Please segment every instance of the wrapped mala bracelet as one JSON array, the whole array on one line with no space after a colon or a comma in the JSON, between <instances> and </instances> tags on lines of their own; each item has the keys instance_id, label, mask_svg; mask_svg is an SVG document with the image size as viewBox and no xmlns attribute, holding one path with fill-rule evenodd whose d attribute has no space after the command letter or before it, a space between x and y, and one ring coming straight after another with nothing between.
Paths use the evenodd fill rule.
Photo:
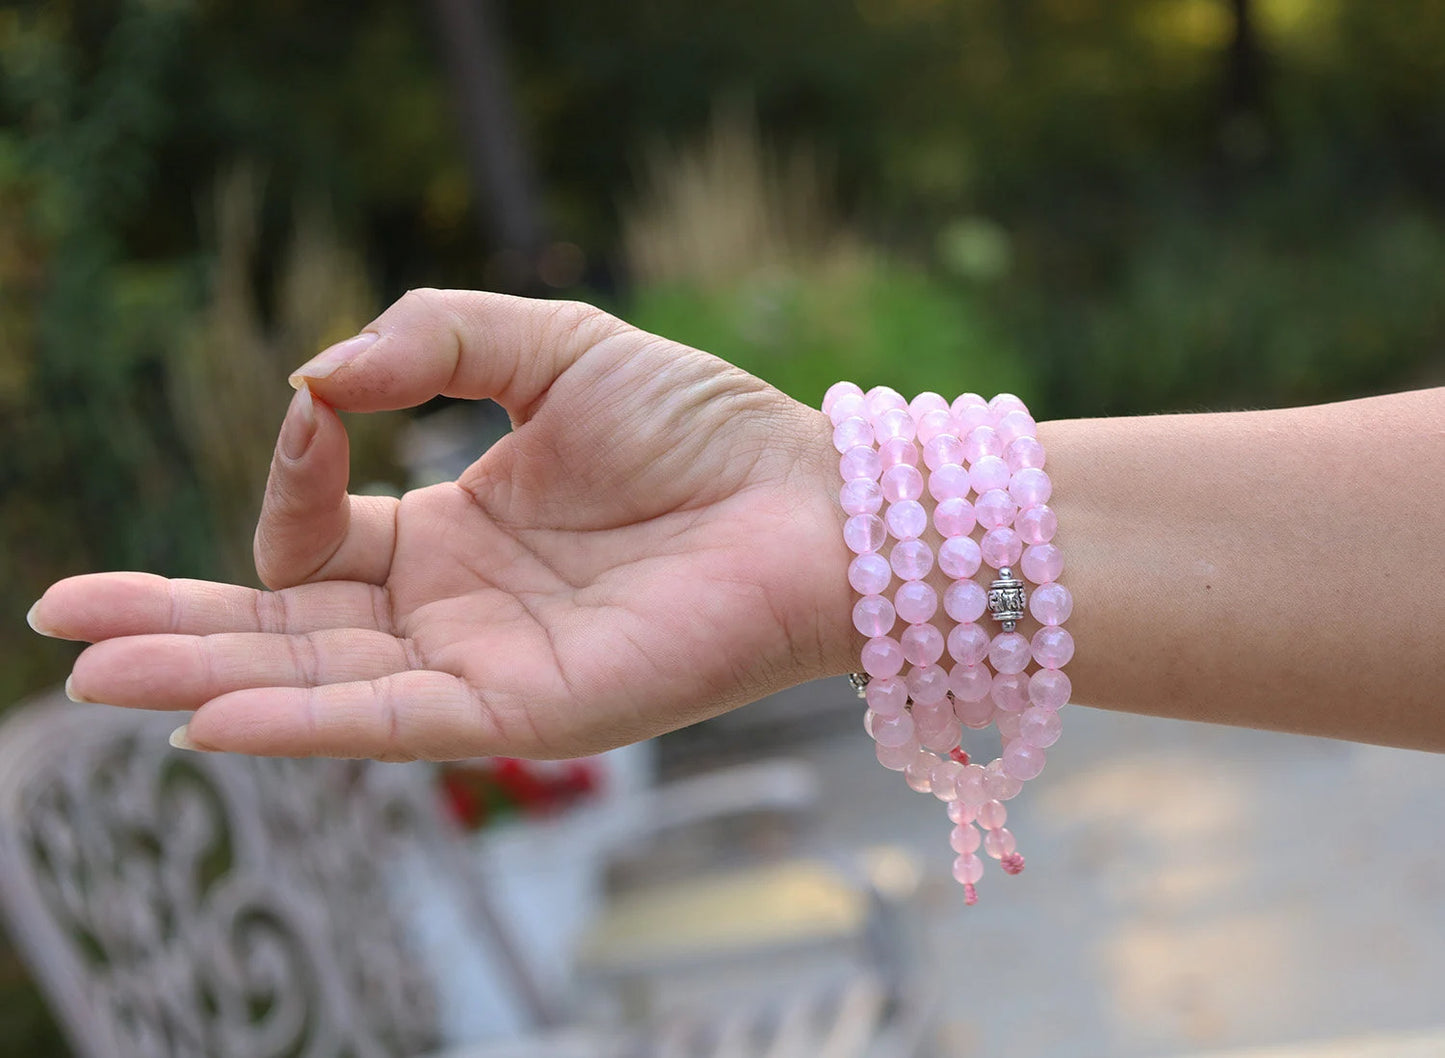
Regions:
<instances>
[{"instance_id":1,"label":"wrapped mala bracelet","mask_svg":"<svg viewBox=\"0 0 1445 1058\"><path fill-rule=\"evenodd\" d=\"M1064 558L1053 540L1058 520L1047 502L1052 491L1035 422L1018 396L1003 393L988 401L971 392L950 403L937 393L923 393L910 402L889 387L861 388L846 380L829 388L823 402L840 460L845 543L854 554L847 576L857 594L852 623L867 638L852 685L867 703L863 721L883 766L902 772L910 787L946 803L952 829L953 873L972 905L984 867L979 848L1012 875L1024 868L1003 804L1040 773L1061 729L1059 711L1071 698L1071 683L1062 670L1074 654L1072 636L1062 627L1072 611L1072 594L1059 582ZM985 766L974 762L961 745L963 730L993 726L1000 732L1001 754ZM950 623L946 634L934 622L941 600L928 578L935 568L950 580L940 605ZM1028 640L1016 629L1027 612L1043 626ZM940 541L936 551L928 538L930 525ZM987 566L987 587L973 578ZM981 624L986 615L996 632Z\"/></svg>"}]
</instances>

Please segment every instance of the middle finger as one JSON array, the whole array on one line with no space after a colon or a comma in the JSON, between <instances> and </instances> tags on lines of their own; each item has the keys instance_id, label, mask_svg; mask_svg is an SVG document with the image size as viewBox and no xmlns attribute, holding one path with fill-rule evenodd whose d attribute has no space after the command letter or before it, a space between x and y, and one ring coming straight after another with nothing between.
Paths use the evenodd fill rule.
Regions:
<instances>
[{"instance_id":1,"label":"middle finger","mask_svg":"<svg viewBox=\"0 0 1445 1058\"><path fill-rule=\"evenodd\" d=\"M74 699L158 710L193 709L222 694L247 688L319 686L324 684L372 680L414 667L408 643L385 633L361 629L332 629L299 634L227 633L199 636L160 634L129 636L106 640L88 647L77 659L66 689Z\"/></svg>"}]
</instances>

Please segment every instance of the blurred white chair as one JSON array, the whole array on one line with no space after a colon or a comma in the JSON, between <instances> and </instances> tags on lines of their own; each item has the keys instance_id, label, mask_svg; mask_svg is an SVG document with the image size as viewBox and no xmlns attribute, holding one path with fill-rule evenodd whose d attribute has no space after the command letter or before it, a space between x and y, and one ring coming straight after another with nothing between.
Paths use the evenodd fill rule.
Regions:
<instances>
[{"instance_id":1,"label":"blurred white chair","mask_svg":"<svg viewBox=\"0 0 1445 1058\"><path fill-rule=\"evenodd\" d=\"M855 1058L915 1053L932 1016L928 993L909 979L885 939L900 935L886 919L890 905L862 873L795 859L636 890L597 920L582 948L589 980L627 995L631 1019L606 1028L563 1029L565 999L544 989L439 805L428 766L328 760L284 761L172 751L164 741L176 716L73 704L57 697L14 710L0 727L0 909L79 1058L331 1056L349 1058L427 1053L441 1045L434 979L421 959L406 907L398 908L396 863L421 864L432 884L450 889L465 927L499 970L495 984L532 1033L526 1039L457 1050L468 1058ZM726 815L768 807L800 810L812 795L805 774L789 765L703 778L636 802L614 840L635 855L646 833L659 840ZM781 898L801 909L767 925L763 912ZM660 999L659 980L689 987ZM735 987L762 978L762 990Z\"/></svg>"}]
</instances>

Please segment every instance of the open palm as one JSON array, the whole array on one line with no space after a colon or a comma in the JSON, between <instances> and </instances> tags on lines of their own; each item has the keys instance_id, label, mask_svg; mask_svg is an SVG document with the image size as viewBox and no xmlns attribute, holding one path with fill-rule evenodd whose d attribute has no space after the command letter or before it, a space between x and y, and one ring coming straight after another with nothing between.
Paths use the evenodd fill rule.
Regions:
<instances>
[{"instance_id":1,"label":"open palm","mask_svg":"<svg viewBox=\"0 0 1445 1058\"><path fill-rule=\"evenodd\" d=\"M32 613L32 623L47 633L94 643L79 657L69 686L74 697L149 708L197 709L187 735L199 747L263 754L451 758L488 753L547 758L592 752L681 726L821 673L848 634L819 617L846 611L845 553L828 482L834 473L826 419L722 360L642 332L587 306L464 292L409 294L352 342L300 370L305 382L284 423L257 535L257 566L271 591L129 573L91 574L54 584ZM348 444L333 407L362 412L415 405L437 394L499 400L516 427L456 480L391 499L346 496Z\"/></svg>"}]
</instances>

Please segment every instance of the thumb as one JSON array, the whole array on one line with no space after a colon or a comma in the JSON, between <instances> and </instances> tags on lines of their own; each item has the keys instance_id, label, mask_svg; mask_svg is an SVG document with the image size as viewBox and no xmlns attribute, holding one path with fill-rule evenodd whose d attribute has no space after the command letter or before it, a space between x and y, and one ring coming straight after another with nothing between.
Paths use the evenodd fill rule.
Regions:
<instances>
[{"instance_id":1,"label":"thumb","mask_svg":"<svg viewBox=\"0 0 1445 1058\"><path fill-rule=\"evenodd\" d=\"M303 381L294 396L280 430L254 540L254 556L259 577L272 590L318 580L355 580L378 584L385 581L394 547L396 498L348 495L349 443L345 429L335 411L314 396Z\"/></svg>"},{"instance_id":2,"label":"thumb","mask_svg":"<svg viewBox=\"0 0 1445 1058\"><path fill-rule=\"evenodd\" d=\"M336 407L350 411L389 410L419 405L438 395L469 399L491 398L504 405L516 425L524 422L555 380L584 354L608 339L641 333L595 307L578 302L538 300L480 291L413 290L401 298L358 335L325 350L291 375L291 385L309 384L316 395Z\"/></svg>"}]
</instances>

